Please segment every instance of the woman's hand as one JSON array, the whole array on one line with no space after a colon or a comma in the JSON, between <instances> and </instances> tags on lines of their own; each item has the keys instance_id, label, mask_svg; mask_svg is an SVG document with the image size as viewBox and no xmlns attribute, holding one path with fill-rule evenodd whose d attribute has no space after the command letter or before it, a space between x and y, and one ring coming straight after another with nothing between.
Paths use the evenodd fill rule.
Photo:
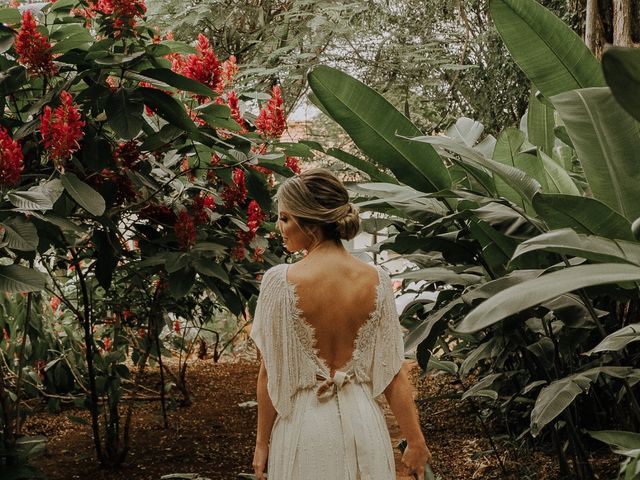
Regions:
<instances>
[{"instance_id":1,"label":"woman's hand","mask_svg":"<svg viewBox=\"0 0 640 480\"><path fill-rule=\"evenodd\" d=\"M408 444L402 456L402 463L409 469L412 474L416 475L418 480L424 480L425 471L425 464L431 460L431 453L425 443L421 443L417 444Z\"/></svg>"},{"instance_id":2,"label":"woman's hand","mask_svg":"<svg viewBox=\"0 0 640 480\"><path fill-rule=\"evenodd\" d=\"M255 448L253 461L252 463L257 480L267 480L265 475L268 457L269 448L268 445L257 444Z\"/></svg>"}]
</instances>

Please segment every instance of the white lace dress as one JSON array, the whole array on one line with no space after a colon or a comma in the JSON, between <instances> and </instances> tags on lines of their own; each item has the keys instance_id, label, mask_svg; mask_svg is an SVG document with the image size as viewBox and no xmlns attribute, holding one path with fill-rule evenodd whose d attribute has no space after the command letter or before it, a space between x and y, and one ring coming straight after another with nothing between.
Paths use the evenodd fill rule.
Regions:
<instances>
[{"instance_id":1,"label":"white lace dress","mask_svg":"<svg viewBox=\"0 0 640 480\"><path fill-rule=\"evenodd\" d=\"M268 378L268 393L277 412L271 435L267 471L269 480L394 480L396 476L391 440L381 408L376 400L400 369L404 358L403 339L393 294L391 279L382 267L376 266L379 280L376 293L376 307L358 331L351 360L334 374L332 388L326 385L331 371L315 349L314 329L302 316L295 287L287 278L288 263L271 267L264 274L255 312L251 335L263 356Z\"/></svg>"}]
</instances>

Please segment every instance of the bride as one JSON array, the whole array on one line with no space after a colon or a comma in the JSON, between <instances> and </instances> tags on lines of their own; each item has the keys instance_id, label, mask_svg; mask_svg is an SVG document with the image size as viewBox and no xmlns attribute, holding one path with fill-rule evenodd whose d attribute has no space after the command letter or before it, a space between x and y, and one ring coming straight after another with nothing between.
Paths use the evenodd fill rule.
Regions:
<instances>
[{"instance_id":1,"label":"bride","mask_svg":"<svg viewBox=\"0 0 640 480\"><path fill-rule=\"evenodd\" d=\"M390 437L378 397L384 395L408 444L401 461L418 479L424 479L424 466L431 456L420 427L408 377L402 366L404 358L403 340L390 277L382 267L366 264L348 253L340 240L354 238L360 227L357 207L353 205L343 184L328 169L316 168L287 179L278 189L278 228L288 251L307 250L307 255L296 264L282 264L269 268L263 276L251 333L262 357L257 384L258 420L253 466L257 479L287 480L395 480L395 467Z\"/></svg>"}]
</instances>

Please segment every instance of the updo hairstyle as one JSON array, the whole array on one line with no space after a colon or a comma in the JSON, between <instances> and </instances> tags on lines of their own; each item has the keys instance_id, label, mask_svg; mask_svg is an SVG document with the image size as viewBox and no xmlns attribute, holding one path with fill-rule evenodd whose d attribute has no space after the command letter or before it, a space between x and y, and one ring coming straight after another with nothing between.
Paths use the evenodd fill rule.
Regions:
<instances>
[{"instance_id":1,"label":"updo hairstyle","mask_svg":"<svg viewBox=\"0 0 640 480\"><path fill-rule=\"evenodd\" d=\"M324 168L314 168L305 171L296 176L288 178L279 188L276 196L282 210L286 210L293 217L302 230L315 237L309 227L320 226L325 237L337 241L341 239L349 240L355 237L359 231L360 227L359 209L349 201L349 195L343 183L330 171Z\"/></svg>"}]
</instances>

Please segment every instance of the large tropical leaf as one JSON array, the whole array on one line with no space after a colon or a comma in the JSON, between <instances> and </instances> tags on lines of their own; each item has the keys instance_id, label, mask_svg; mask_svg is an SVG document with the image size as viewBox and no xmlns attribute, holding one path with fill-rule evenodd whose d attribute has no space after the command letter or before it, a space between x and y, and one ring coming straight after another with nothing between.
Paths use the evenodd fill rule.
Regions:
<instances>
[{"instance_id":1,"label":"large tropical leaf","mask_svg":"<svg viewBox=\"0 0 640 480\"><path fill-rule=\"evenodd\" d=\"M140 132L143 122L144 99L140 93L134 90L120 88L115 92L111 93L108 98L105 105L105 112L110 125L116 134L125 139L132 139Z\"/></svg>"},{"instance_id":2,"label":"large tropical leaf","mask_svg":"<svg viewBox=\"0 0 640 480\"><path fill-rule=\"evenodd\" d=\"M37 230L34 224L18 217L5 221L2 225L4 228L4 242L6 242L6 247L14 250L27 251L33 251L37 248L39 241Z\"/></svg>"},{"instance_id":3,"label":"large tropical leaf","mask_svg":"<svg viewBox=\"0 0 640 480\"><path fill-rule=\"evenodd\" d=\"M630 263L640 266L640 243L609 239L601 237L578 234L573 230L568 228L548 232L526 240L518 246L513 256L515 258L528 252L542 250L555 253L581 257L592 261L600 262Z\"/></svg>"},{"instance_id":4,"label":"large tropical leaf","mask_svg":"<svg viewBox=\"0 0 640 480\"><path fill-rule=\"evenodd\" d=\"M530 142L538 147L548 155L552 155L555 139L554 129L555 125L553 108L549 106L536 97L536 89L532 88L529 99L529 107L527 113L527 135Z\"/></svg>"},{"instance_id":5,"label":"large tropical leaf","mask_svg":"<svg viewBox=\"0 0 640 480\"><path fill-rule=\"evenodd\" d=\"M599 367L575 374L553 382L541 390L531 414L531 432L534 437L538 435L544 426L553 420L565 410L574 400L578 395L586 391L589 387L591 383L595 382L601 373L618 378L626 378L633 370L629 367Z\"/></svg>"},{"instance_id":6,"label":"large tropical leaf","mask_svg":"<svg viewBox=\"0 0 640 480\"><path fill-rule=\"evenodd\" d=\"M470 148L455 140L444 136L418 136L410 139L414 141L429 143L435 146L442 154L446 155L453 161L475 169L486 170L492 172L494 176L493 180L497 183L496 177L498 177L503 183L516 192L517 196L514 195L514 201L519 197L530 202L534 195L541 190L541 186L538 181L528 175L520 169L504 163L486 158L477 150ZM487 185L487 181L480 178L476 177L485 187L489 191L495 190L495 186Z\"/></svg>"},{"instance_id":7,"label":"large tropical leaf","mask_svg":"<svg viewBox=\"0 0 640 480\"><path fill-rule=\"evenodd\" d=\"M456 331L463 333L472 333L490 326L512 315L569 292L590 286L614 283L640 281L640 267L633 265L605 263L593 265L583 265L562 269L513 286L498 293L487 300L470 312L456 328Z\"/></svg>"},{"instance_id":8,"label":"large tropical leaf","mask_svg":"<svg viewBox=\"0 0 640 480\"><path fill-rule=\"evenodd\" d=\"M640 323L634 323L626 326L607 336L595 347L586 353L590 355L594 353L605 351L618 351L625 347L630 343L640 341Z\"/></svg>"},{"instance_id":9,"label":"large tropical leaf","mask_svg":"<svg viewBox=\"0 0 640 480\"><path fill-rule=\"evenodd\" d=\"M331 156L360 170L367 174L372 181L390 183L397 183L396 179L382 171L374 164L342 150L337 148L331 148L326 151L326 154Z\"/></svg>"},{"instance_id":10,"label":"large tropical leaf","mask_svg":"<svg viewBox=\"0 0 640 480\"><path fill-rule=\"evenodd\" d=\"M30 268L13 264L15 265L4 265L0 266L0 292L13 293L35 291L39 291L45 288L47 277L42 273Z\"/></svg>"},{"instance_id":11,"label":"large tropical leaf","mask_svg":"<svg viewBox=\"0 0 640 480\"><path fill-rule=\"evenodd\" d=\"M534 207L538 215L553 229L571 228L579 233L590 234L613 239L634 240L631 230L631 225L629 221L603 203L593 198L573 195L555 194L536 194L533 200Z\"/></svg>"},{"instance_id":12,"label":"large tropical leaf","mask_svg":"<svg viewBox=\"0 0 640 480\"><path fill-rule=\"evenodd\" d=\"M557 163L545 153L539 149L537 155L546 174L547 186L547 193L556 193L572 195L580 195L580 191L565 169Z\"/></svg>"},{"instance_id":13,"label":"large tropical leaf","mask_svg":"<svg viewBox=\"0 0 640 480\"><path fill-rule=\"evenodd\" d=\"M616 99L625 110L636 119L640 121L640 97L637 92L640 92L640 51L636 48L610 47L604 54L602 60L602 65L607 83L611 89L613 94Z\"/></svg>"},{"instance_id":14,"label":"large tropical leaf","mask_svg":"<svg viewBox=\"0 0 640 480\"><path fill-rule=\"evenodd\" d=\"M423 192L434 192L451 187L450 176L442 160L431 146L407 141L397 135L416 136L421 134L420 130L381 95L361 82L338 70L324 66L317 66L308 76L310 86L318 99L330 114L333 119L340 124L364 153L376 162L389 168L400 181Z\"/></svg>"},{"instance_id":15,"label":"large tropical leaf","mask_svg":"<svg viewBox=\"0 0 640 480\"><path fill-rule=\"evenodd\" d=\"M88 185L80 180L75 174L68 172L61 176L61 180L64 187L68 194L81 206L90 213L96 216L100 216L104 213L106 206L103 197L96 191Z\"/></svg>"},{"instance_id":16,"label":"large tropical leaf","mask_svg":"<svg viewBox=\"0 0 640 480\"><path fill-rule=\"evenodd\" d=\"M616 101L608 88L590 88L567 92L550 98L564 123L576 150L593 195L629 220L633 220L640 216L640 203L637 199L636 190L640 180L640 126Z\"/></svg>"},{"instance_id":17,"label":"large tropical leaf","mask_svg":"<svg viewBox=\"0 0 640 480\"><path fill-rule=\"evenodd\" d=\"M626 450L636 450L640 449L640 433L625 431L603 430L605 431L588 431L589 435L596 439L606 443L611 446Z\"/></svg>"},{"instance_id":18,"label":"large tropical leaf","mask_svg":"<svg viewBox=\"0 0 640 480\"><path fill-rule=\"evenodd\" d=\"M604 80L600 65L579 36L574 33L565 23L544 7L534 0L490 0L490 9L493 20L510 53L518 65L532 82L541 92L547 98L560 93L580 88L604 86Z\"/></svg>"}]
</instances>

